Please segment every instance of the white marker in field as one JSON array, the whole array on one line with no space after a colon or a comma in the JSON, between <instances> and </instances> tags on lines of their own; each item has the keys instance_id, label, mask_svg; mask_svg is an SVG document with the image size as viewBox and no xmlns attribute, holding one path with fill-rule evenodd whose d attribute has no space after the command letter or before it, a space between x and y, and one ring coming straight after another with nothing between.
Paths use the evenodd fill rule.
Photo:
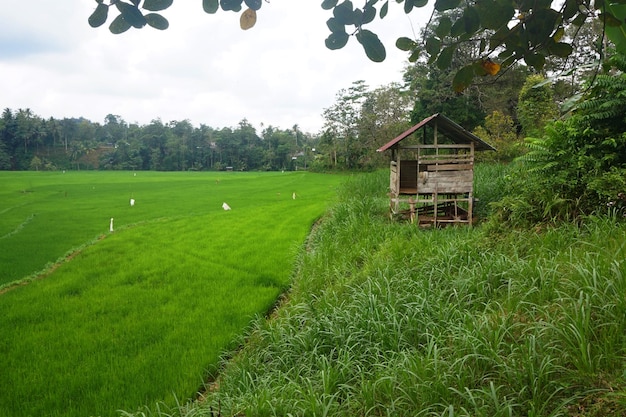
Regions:
<instances>
[{"instance_id":1,"label":"white marker in field","mask_svg":"<svg viewBox=\"0 0 626 417\"><path fill-rule=\"evenodd\" d=\"M231 210L231 208L225 201L222 206L223 209L227 211L230 210Z\"/></svg>"},{"instance_id":2,"label":"white marker in field","mask_svg":"<svg viewBox=\"0 0 626 417\"><path fill-rule=\"evenodd\" d=\"M112 217L110 220L110 232L113 232L114 230L113 223L114 219Z\"/></svg>"},{"instance_id":3,"label":"white marker in field","mask_svg":"<svg viewBox=\"0 0 626 417\"><path fill-rule=\"evenodd\" d=\"M296 199L296 195L295 191L292 195L292 199L295 200Z\"/></svg>"},{"instance_id":4,"label":"white marker in field","mask_svg":"<svg viewBox=\"0 0 626 417\"><path fill-rule=\"evenodd\" d=\"M135 205L135 201L132 197L130 200L130 206L134 206Z\"/></svg>"}]
</instances>

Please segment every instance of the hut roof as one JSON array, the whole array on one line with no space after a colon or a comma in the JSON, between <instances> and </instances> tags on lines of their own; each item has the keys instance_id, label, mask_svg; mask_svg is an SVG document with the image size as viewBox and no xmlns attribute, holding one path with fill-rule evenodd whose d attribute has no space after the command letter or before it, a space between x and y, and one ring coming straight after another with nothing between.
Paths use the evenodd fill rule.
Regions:
<instances>
[{"instance_id":1,"label":"hut roof","mask_svg":"<svg viewBox=\"0 0 626 417\"><path fill-rule=\"evenodd\" d=\"M382 152L391 148L407 137L426 125L432 126L436 125L438 130L455 143L460 144L475 142L475 149L480 151L487 150L496 150L496 149L475 135L466 130L440 113L436 113L418 123L378 149L377 152Z\"/></svg>"}]
</instances>

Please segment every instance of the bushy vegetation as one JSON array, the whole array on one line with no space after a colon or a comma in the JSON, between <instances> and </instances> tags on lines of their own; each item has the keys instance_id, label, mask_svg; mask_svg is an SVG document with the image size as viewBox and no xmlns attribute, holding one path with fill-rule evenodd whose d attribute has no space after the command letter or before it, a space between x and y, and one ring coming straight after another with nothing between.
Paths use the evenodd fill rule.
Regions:
<instances>
[{"instance_id":1,"label":"bushy vegetation","mask_svg":"<svg viewBox=\"0 0 626 417\"><path fill-rule=\"evenodd\" d=\"M530 75L527 79L520 91L517 109L517 116L522 129L525 135L532 136L542 131L546 124L558 117L559 113L557 105L554 100L553 92L549 84L546 84L543 76L539 75Z\"/></svg>"},{"instance_id":2,"label":"bushy vegetation","mask_svg":"<svg viewBox=\"0 0 626 417\"><path fill-rule=\"evenodd\" d=\"M486 117L484 126L480 126L474 130L474 134L493 146L497 149L497 152L483 152L476 155L477 161L494 161L506 163L510 162L525 153L525 149L523 145L523 141L519 138L513 118L498 111L495 111Z\"/></svg>"},{"instance_id":3,"label":"bushy vegetation","mask_svg":"<svg viewBox=\"0 0 626 417\"><path fill-rule=\"evenodd\" d=\"M571 117L547 124L541 135L526 139L530 151L520 158L509 179L505 198L500 202L497 221L515 225L527 225L535 223L578 220L582 215L594 213L601 214L612 213L617 216L626 216L626 118L623 111L626 107L626 57L617 53L609 61L613 69L609 72L599 75Z\"/></svg>"},{"instance_id":4,"label":"bushy vegetation","mask_svg":"<svg viewBox=\"0 0 626 417\"><path fill-rule=\"evenodd\" d=\"M268 320L258 320L249 333L244 347L225 363L219 378L201 402L166 410L147 409L134 415L227 416L237 415L256 416L384 416L626 416L626 225L613 217L587 219L582 225L566 224L558 228L519 230L498 233L483 227L419 230L413 225L388 221L385 194L386 172L358 177L341 190L340 201L313 233L298 260L293 285L283 306Z\"/></svg>"}]
</instances>

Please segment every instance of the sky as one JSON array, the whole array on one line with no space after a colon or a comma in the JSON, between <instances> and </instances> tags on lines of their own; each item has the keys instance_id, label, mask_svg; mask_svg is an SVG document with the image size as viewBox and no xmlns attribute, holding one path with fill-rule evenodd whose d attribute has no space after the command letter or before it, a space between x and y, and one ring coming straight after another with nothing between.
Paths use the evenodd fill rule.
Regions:
<instances>
[{"instance_id":1,"label":"sky","mask_svg":"<svg viewBox=\"0 0 626 417\"><path fill-rule=\"evenodd\" d=\"M298 125L303 132L318 133L323 125L322 111L333 105L339 90L349 88L354 81L363 80L373 89L394 82L401 82L408 55L394 47L397 37L417 34L431 15L429 10L416 10L409 15L404 14L401 4L390 0L388 17L370 28L380 36L387 49L387 59L382 63L371 63L354 37L343 49L331 51L323 43L329 33L325 23L332 13L321 8L321 0L272 0L263 2L254 28L244 31L239 28L239 13L218 11L215 15L204 14L200 0L179 0L162 13L170 22L169 30L161 31L148 27L115 36L108 31L108 23L94 30L86 21L97 4L94 0L2 0L0 11L0 108L28 108L43 118L83 117L102 124L107 114L120 115L126 122L144 125L158 118L164 122L188 120L196 126L203 124L214 128L235 127L245 118L257 128L270 125L285 129Z\"/></svg>"}]
</instances>

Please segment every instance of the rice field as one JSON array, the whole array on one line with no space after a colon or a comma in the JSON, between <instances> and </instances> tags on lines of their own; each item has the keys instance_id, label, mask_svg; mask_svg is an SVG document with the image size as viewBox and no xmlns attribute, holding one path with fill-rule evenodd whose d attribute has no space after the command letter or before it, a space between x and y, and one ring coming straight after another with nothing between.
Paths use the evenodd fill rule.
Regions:
<instances>
[{"instance_id":1,"label":"rice field","mask_svg":"<svg viewBox=\"0 0 626 417\"><path fill-rule=\"evenodd\" d=\"M120 415L126 417L306 416L541 417L626 417L626 223L615 216L583 218L578 224L538 225L530 229L509 229L488 220L471 228L420 229L407 222L389 221L387 192L387 171L316 183L321 195L330 190L323 220L306 238L311 222L288 248L282 278L255 273L242 266L244 258L269 268L283 258L266 259L279 250L279 239L269 239L273 229L255 221L253 204L229 227L242 230L216 233L201 225L212 224L244 207L255 193L254 175L241 198L229 213L221 210L222 197L210 200L220 209L206 214L207 203L194 201L189 216L181 208L143 223L135 217L113 233L96 231L84 239L78 255L60 265L51 276L0 294L0 316L5 323L0 330L0 370L9 369L9 377L0 376L0 415L70 415ZM128 371L130 376L121 385L130 392L137 386L147 390L164 384L153 368L172 362L178 364L166 391L143 393L131 403L123 403L99 371L109 367ZM492 202L500 198L507 167L500 165L476 166L477 210L485 221ZM224 310L232 312L249 303L263 306L236 326L236 317L208 313L215 298L231 303ZM220 329L232 325L232 333L224 339L226 356L214 356L193 346L205 346ZM116 398L119 412L101 408L79 409L72 404L74 398ZM272 304L248 296L262 293L263 288L275 295L287 291L279 309L268 316L258 314ZM279 205L291 205L294 185L271 190ZM212 281L213 274L202 273L207 264L228 274L230 270L244 278ZM246 242L256 242L238 256L214 255L209 248L246 247ZM62 360L93 336L95 345L70 362ZM119 344L132 359L116 368L125 359L105 354ZM16 390L12 382L19 380L22 392L12 404L3 393ZM188 398L205 381L216 379L198 398ZM12 341L24 355L7 361ZM168 279L140 272L150 267L167 273ZM180 231L163 239L160 230L162 226ZM158 251L161 264L142 255ZM266 209L282 220L284 209ZM53 351L56 356L36 356L32 352ZM18 410L45 404L29 414ZM59 333L67 320L72 333ZM183 258L190 268L180 267L175 258ZM282 230L293 226L288 221L277 226ZM46 335L38 340L31 337L32 332ZM97 376L77 382L82 374ZM168 350L157 348L166 339ZM295 176L294 183L310 179ZM199 357L201 364L186 365ZM102 356L91 364L89 356ZM260 227L260 236L249 232ZM221 288L233 280L237 285Z\"/></svg>"},{"instance_id":2,"label":"rice field","mask_svg":"<svg viewBox=\"0 0 626 417\"><path fill-rule=\"evenodd\" d=\"M0 416L114 416L118 410L135 410L158 402L170 407L194 397L212 377L222 354L236 349L239 338L254 318L266 314L290 283L294 260L312 225L333 199L341 177L308 173L238 173L25 172L0 174L0 382ZM227 211L221 206L226 202L232 209Z\"/></svg>"}]
</instances>

